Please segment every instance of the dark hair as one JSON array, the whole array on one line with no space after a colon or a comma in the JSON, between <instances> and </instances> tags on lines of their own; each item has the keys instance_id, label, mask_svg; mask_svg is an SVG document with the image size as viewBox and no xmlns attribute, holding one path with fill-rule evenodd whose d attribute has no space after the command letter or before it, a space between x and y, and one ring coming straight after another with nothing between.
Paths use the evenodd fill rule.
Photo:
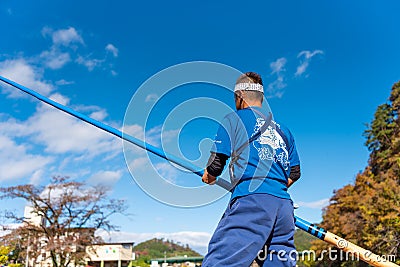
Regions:
<instances>
[{"instance_id":1,"label":"dark hair","mask_svg":"<svg viewBox=\"0 0 400 267\"><path fill-rule=\"evenodd\" d=\"M237 79L236 84L240 83L244 83L248 82L253 83L257 83L261 85L263 85L262 79L260 75L254 72L247 72L243 74Z\"/></svg>"}]
</instances>

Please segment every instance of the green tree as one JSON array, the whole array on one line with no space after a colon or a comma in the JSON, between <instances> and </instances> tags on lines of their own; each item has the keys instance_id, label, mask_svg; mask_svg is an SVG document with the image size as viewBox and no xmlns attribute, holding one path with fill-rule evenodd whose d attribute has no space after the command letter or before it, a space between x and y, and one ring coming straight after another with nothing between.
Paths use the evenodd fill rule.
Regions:
<instances>
[{"instance_id":1,"label":"green tree","mask_svg":"<svg viewBox=\"0 0 400 267\"><path fill-rule=\"evenodd\" d=\"M317 239L317 238L309 234L304 231L297 229L294 235L294 240L295 246L297 251L309 250L311 246L311 243L312 241Z\"/></svg>"}]
</instances>

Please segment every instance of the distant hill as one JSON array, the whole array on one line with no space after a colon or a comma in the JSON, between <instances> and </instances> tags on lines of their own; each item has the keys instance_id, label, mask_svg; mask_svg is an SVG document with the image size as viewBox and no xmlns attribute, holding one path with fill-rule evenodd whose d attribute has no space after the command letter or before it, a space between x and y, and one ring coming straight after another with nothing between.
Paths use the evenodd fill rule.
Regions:
<instances>
[{"instance_id":1,"label":"distant hill","mask_svg":"<svg viewBox=\"0 0 400 267\"><path fill-rule=\"evenodd\" d=\"M169 257L182 256L186 255L189 257L197 257L202 255L193 250L186 244L178 244L171 240L167 240L154 238L150 240L140 243L133 248L133 251L139 256L146 256L146 258L163 258L164 256ZM310 249L312 241L318 239L301 230L296 230L294 237L294 239L297 251L308 250Z\"/></svg>"},{"instance_id":2,"label":"distant hill","mask_svg":"<svg viewBox=\"0 0 400 267\"><path fill-rule=\"evenodd\" d=\"M297 229L295 233L294 238L296 249L298 251L309 250L311 246L311 243L312 241L318 239L302 230Z\"/></svg>"},{"instance_id":3,"label":"distant hill","mask_svg":"<svg viewBox=\"0 0 400 267\"><path fill-rule=\"evenodd\" d=\"M163 258L164 256L169 257L182 256L186 255L189 257L197 257L202 255L193 250L186 244L178 244L173 241L155 238L150 240L143 242L135 246L133 250L138 257L155 258Z\"/></svg>"},{"instance_id":4,"label":"distant hill","mask_svg":"<svg viewBox=\"0 0 400 267\"><path fill-rule=\"evenodd\" d=\"M178 256L197 257L201 256L200 254L193 250L186 244L178 244L171 240L167 240L154 238L150 240L143 242L137 245L133 248L138 260L135 262L134 266L148 266L150 259L161 258L165 257L169 258ZM297 251L309 250L311 246L311 241L315 240L316 238L305 232L301 230L296 230L294 238Z\"/></svg>"}]
</instances>

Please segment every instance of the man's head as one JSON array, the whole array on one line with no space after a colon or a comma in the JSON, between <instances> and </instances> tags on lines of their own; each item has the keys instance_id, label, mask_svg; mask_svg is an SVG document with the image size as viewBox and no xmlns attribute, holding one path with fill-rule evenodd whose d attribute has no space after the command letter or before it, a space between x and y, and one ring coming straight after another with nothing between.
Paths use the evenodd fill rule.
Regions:
<instances>
[{"instance_id":1,"label":"man's head","mask_svg":"<svg viewBox=\"0 0 400 267\"><path fill-rule=\"evenodd\" d=\"M254 72L248 72L243 74L237 79L234 92L235 94L235 99L236 109L241 109L245 108L249 106L262 106L263 99L264 95L263 90L263 84L262 79L260 75Z\"/></svg>"}]
</instances>

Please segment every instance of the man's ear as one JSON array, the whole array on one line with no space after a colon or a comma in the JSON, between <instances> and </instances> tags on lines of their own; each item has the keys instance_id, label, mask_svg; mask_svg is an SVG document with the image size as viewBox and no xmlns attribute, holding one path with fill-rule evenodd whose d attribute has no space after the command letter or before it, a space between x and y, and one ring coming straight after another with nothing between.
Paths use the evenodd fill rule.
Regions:
<instances>
[{"instance_id":1,"label":"man's ear","mask_svg":"<svg viewBox=\"0 0 400 267\"><path fill-rule=\"evenodd\" d=\"M243 99L244 97L244 91L240 91L242 90L238 91L237 92L238 97Z\"/></svg>"},{"instance_id":2,"label":"man's ear","mask_svg":"<svg viewBox=\"0 0 400 267\"><path fill-rule=\"evenodd\" d=\"M241 93L243 92L240 91L238 91L234 93L234 97L235 101L239 101L240 99L241 97L242 99L242 94Z\"/></svg>"}]
</instances>

